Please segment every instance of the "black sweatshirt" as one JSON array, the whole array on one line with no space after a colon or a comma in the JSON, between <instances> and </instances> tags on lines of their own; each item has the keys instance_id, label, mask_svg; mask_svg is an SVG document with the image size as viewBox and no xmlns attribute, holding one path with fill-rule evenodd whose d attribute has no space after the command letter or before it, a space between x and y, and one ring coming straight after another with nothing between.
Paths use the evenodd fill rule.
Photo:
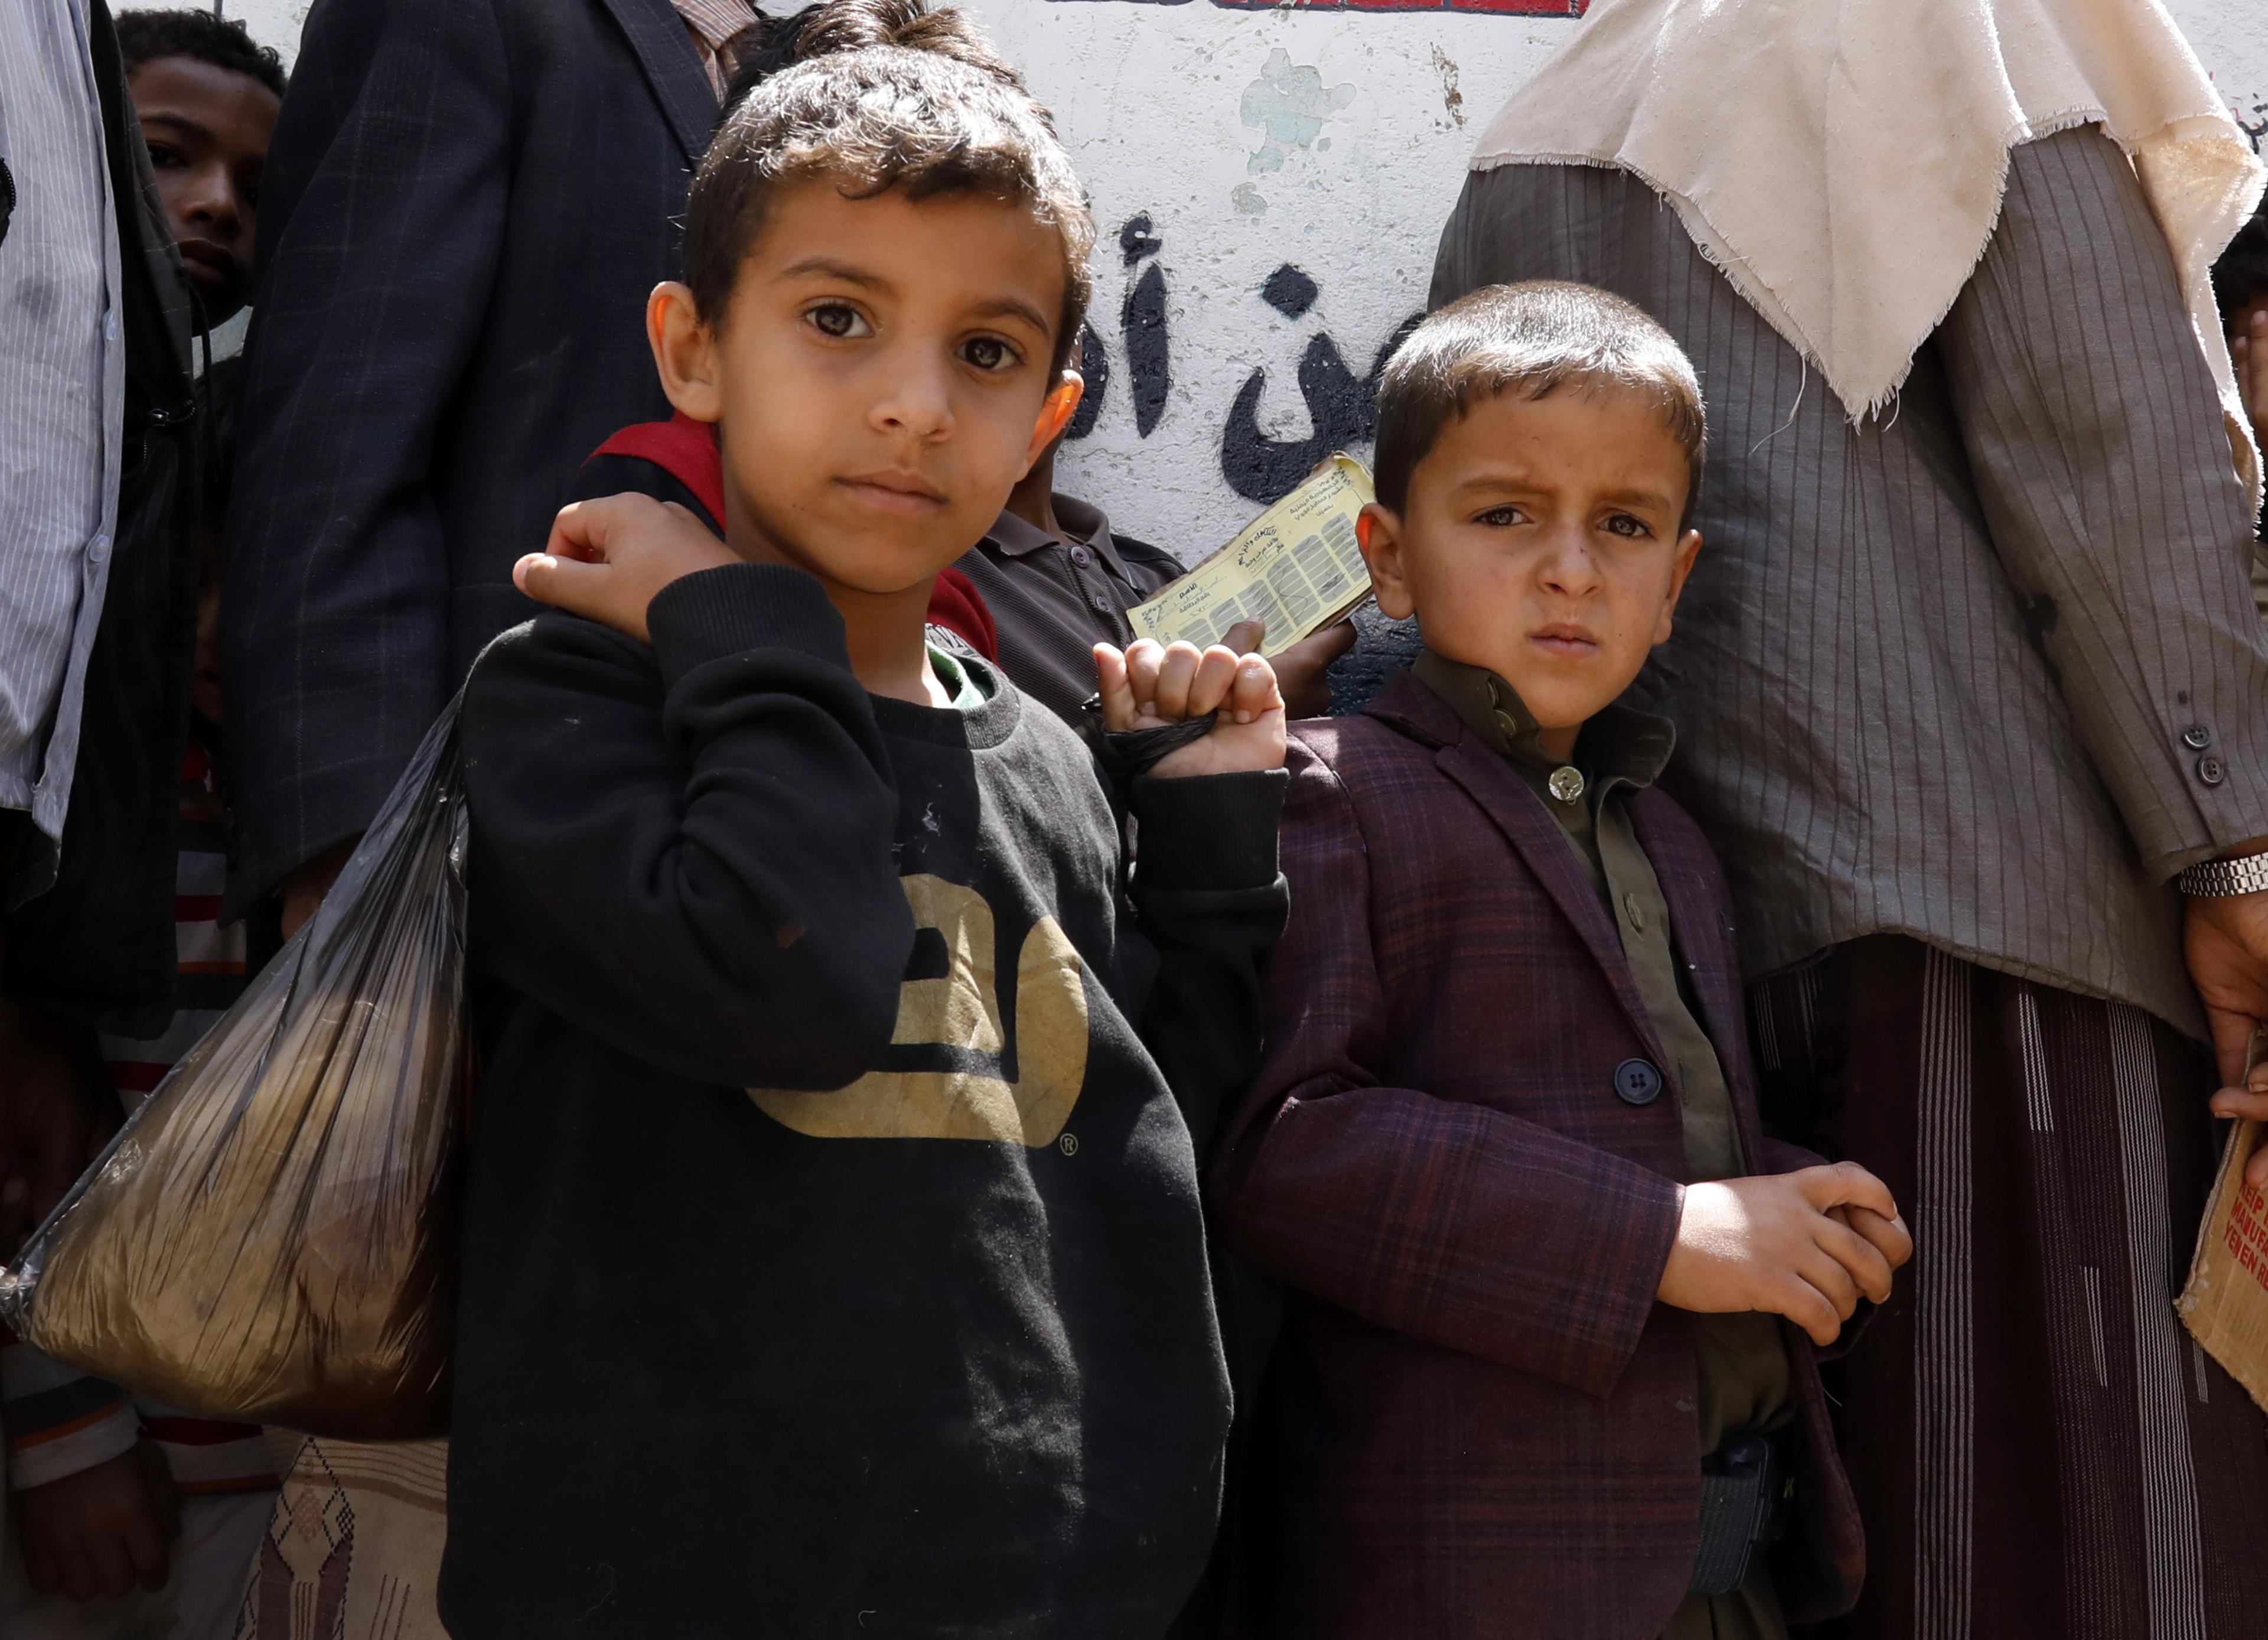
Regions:
<instances>
[{"instance_id":1,"label":"black sweatshirt","mask_svg":"<svg viewBox=\"0 0 2268 1640\"><path fill-rule=\"evenodd\" d=\"M549 614L497 639L472 674L461 719L473 828L471 940L486 1058L474 1106L441 1614L457 1640L574 1636L1160 1636L1200 1571L1214 1525L1229 1399L1201 1230L1191 1134L1257 1061L1256 960L1279 931L1285 901L1274 850L1281 773L1137 781L1130 795L1144 851L1128 899L1112 809L1076 735L1002 681L982 707L954 713L868 696L849 671L840 623L813 580L790 569L742 565L683 578L652 602L651 648L593 624Z\"/></svg>"}]
</instances>

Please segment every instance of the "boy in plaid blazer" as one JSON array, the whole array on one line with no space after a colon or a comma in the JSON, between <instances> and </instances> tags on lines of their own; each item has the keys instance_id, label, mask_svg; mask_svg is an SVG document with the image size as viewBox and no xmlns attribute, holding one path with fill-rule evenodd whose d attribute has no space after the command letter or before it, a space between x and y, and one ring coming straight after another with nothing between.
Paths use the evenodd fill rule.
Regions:
<instances>
[{"instance_id":1,"label":"boy in plaid blazer","mask_svg":"<svg viewBox=\"0 0 2268 1640\"><path fill-rule=\"evenodd\" d=\"M1279 1526L1275 1626L1285 1636L1772 1636L1850 1606L1863 1568L1861 1533L1830 1436L1815 1363L1863 1300L1881 1302L1911 1246L1887 1188L1855 1165L1829 1166L1761 1131L1720 868L1692 821L1653 785L1675 741L1670 724L1616 703L1670 622L1701 540L1687 525L1704 450L1703 408L1690 364L1665 330L1620 299L1580 285L1543 284L1485 289L1434 314L1394 357L1381 393L1377 500L1360 527L1382 610L1420 617L1426 649L1364 714L1296 728L1283 846L1292 921L1268 968L1266 1062L1226 1132L1211 1182L1219 1230L1292 1289L1275 1378Z\"/></svg>"}]
</instances>

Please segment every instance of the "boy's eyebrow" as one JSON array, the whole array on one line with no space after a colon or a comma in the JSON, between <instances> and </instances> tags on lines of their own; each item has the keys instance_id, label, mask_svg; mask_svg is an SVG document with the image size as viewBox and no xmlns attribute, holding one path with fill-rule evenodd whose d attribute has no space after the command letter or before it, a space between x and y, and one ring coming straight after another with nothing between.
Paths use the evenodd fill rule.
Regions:
<instances>
[{"instance_id":1,"label":"boy's eyebrow","mask_svg":"<svg viewBox=\"0 0 2268 1640\"><path fill-rule=\"evenodd\" d=\"M137 121L145 128L158 124L169 125L179 128L185 134L210 140L212 134L209 127L189 115L160 108L146 113L137 113Z\"/></svg>"},{"instance_id":2,"label":"boy's eyebrow","mask_svg":"<svg viewBox=\"0 0 2268 1640\"><path fill-rule=\"evenodd\" d=\"M799 260L784 268L777 277L785 279L815 275L831 277L869 290L891 289L890 282L882 276L831 258L815 255ZM1020 320L1043 336L1050 334L1051 321L1037 307L1013 296L1004 296L976 304L971 312L977 318L1007 317Z\"/></svg>"},{"instance_id":3,"label":"boy's eyebrow","mask_svg":"<svg viewBox=\"0 0 2268 1640\"><path fill-rule=\"evenodd\" d=\"M1604 492L1597 499L1604 502L1626 505L1649 505L1665 509L1670 508L1673 503L1668 493L1643 488L1629 488Z\"/></svg>"},{"instance_id":4,"label":"boy's eyebrow","mask_svg":"<svg viewBox=\"0 0 2268 1640\"><path fill-rule=\"evenodd\" d=\"M1534 476L1527 471L1491 469L1459 479L1451 486L1451 494L1459 498L1480 492L1492 491L1530 491L1544 488L1544 484Z\"/></svg>"},{"instance_id":5,"label":"boy's eyebrow","mask_svg":"<svg viewBox=\"0 0 2268 1640\"><path fill-rule=\"evenodd\" d=\"M814 255L799 260L783 270L778 277L784 279L816 275L828 277L865 288L880 290L889 288L890 282L880 275L821 255Z\"/></svg>"},{"instance_id":6,"label":"boy's eyebrow","mask_svg":"<svg viewBox=\"0 0 2268 1640\"><path fill-rule=\"evenodd\" d=\"M1543 481L1525 471L1485 470L1455 482L1451 493L1459 496L1491 490L1533 491L1547 487ZM1667 509L1672 506L1671 498L1665 492L1639 487L1631 487L1602 492L1594 499L1611 505L1648 505Z\"/></svg>"},{"instance_id":7,"label":"boy's eyebrow","mask_svg":"<svg viewBox=\"0 0 2268 1640\"><path fill-rule=\"evenodd\" d=\"M1677 506L1661 490L1609 490L1598 499L1619 506L1657 506L1667 513Z\"/></svg>"},{"instance_id":8,"label":"boy's eyebrow","mask_svg":"<svg viewBox=\"0 0 2268 1640\"><path fill-rule=\"evenodd\" d=\"M1009 295L976 305L972 311L975 316L982 318L1012 317L1020 320L1044 336L1050 333L1051 322L1040 310L1022 299Z\"/></svg>"}]
</instances>

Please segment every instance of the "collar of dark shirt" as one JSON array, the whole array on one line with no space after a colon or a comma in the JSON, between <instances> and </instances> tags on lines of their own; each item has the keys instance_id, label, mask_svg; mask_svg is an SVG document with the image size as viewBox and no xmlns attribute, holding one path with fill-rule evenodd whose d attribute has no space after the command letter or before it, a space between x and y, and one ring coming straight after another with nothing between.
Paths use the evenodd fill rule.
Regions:
<instances>
[{"instance_id":1,"label":"collar of dark shirt","mask_svg":"<svg viewBox=\"0 0 2268 1640\"><path fill-rule=\"evenodd\" d=\"M1094 506L1057 492L1051 494L1051 505L1071 540L1094 550L1119 580L1132 585L1132 578L1117 552L1105 514ZM1010 511L1003 510L983 541L1001 556L1012 558L1023 557L1041 549L1064 544L1057 538Z\"/></svg>"},{"instance_id":2,"label":"collar of dark shirt","mask_svg":"<svg viewBox=\"0 0 2268 1640\"><path fill-rule=\"evenodd\" d=\"M1542 747L1540 727L1510 683L1486 669L1449 660L1422 647L1412 666L1413 674L1454 711L1462 720L1499 755L1546 772L1562 765ZM1614 783L1645 788L1660 778L1675 747L1675 729L1671 720L1617 702L1610 704L1583 725L1574 761L1586 773L1594 790L1602 791Z\"/></svg>"}]
</instances>

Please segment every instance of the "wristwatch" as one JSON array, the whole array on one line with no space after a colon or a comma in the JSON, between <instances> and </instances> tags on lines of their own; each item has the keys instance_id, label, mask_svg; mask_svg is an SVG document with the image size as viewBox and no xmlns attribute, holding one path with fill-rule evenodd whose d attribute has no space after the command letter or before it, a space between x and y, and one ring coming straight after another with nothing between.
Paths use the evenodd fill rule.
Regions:
<instances>
[{"instance_id":1,"label":"wristwatch","mask_svg":"<svg viewBox=\"0 0 2268 1640\"><path fill-rule=\"evenodd\" d=\"M2227 860L2206 861L2186 868L2177 875L2177 886L2183 894L2195 898L2223 898L2268 891L2268 852Z\"/></svg>"}]
</instances>

